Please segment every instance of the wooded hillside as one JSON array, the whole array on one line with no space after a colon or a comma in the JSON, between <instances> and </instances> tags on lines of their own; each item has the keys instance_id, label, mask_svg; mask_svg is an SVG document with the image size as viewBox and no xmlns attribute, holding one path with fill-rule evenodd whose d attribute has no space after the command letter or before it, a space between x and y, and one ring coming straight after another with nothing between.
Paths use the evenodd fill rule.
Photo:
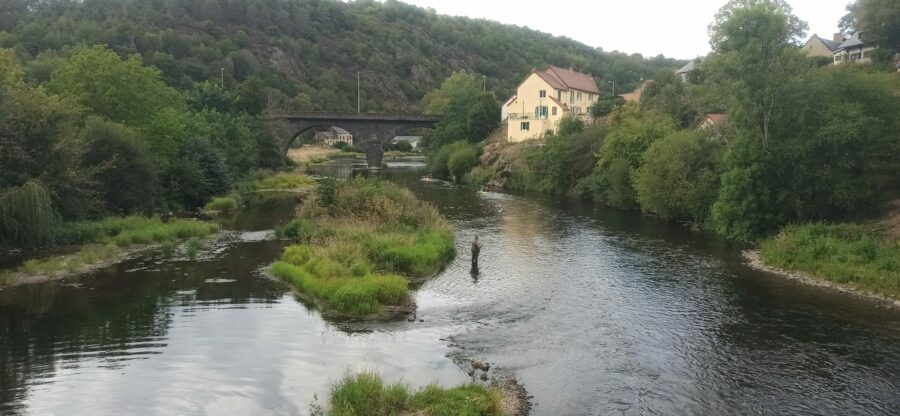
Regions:
<instances>
[{"instance_id":1,"label":"wooded hillside","mask_svg":"<svg viewBox=\"0 0 900 416\"><path fill-rule=\"evenodd\" d=\"M438 15L432 11L397 2L308 0L7 0L0 3L0 48L13 48L26 71L26 79L34 84L48 81L55 61L73 54L80 47L105 44L121 55L140 54L145 64L159 67L166 82L179 89L191 89L195 82L224 80L225 86L257 92L258 104L298 110L351 110L356 108L356 71L361 73L363 89L363 111L420 111L421 98L455 70L467 70L486 77L487 88L502 99L511 94L523 75L533 68L553 64L595 74L603 87L608 79L616 82L620 89L626 89L663 68L675 68L684 62L659 56L647 60L641 56L599 50L566 38L556 37L529 29L483 20Z\"/></svg>"}]
</instances>

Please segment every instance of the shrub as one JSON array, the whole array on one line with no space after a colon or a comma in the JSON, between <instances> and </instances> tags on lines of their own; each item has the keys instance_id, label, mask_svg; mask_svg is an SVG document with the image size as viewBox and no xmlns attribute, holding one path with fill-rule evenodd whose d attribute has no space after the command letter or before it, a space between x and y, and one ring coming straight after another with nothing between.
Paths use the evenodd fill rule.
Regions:
<instances>
[{"instance_id":1,"label":"shrub","mask_svg":"<svg viewBox=\"0 0 900 416\"><path fill-rule=\"evenodd\" d=\"M216 211L225 213L229 213L235 211L239 205L239 204L235 196L228 196L224 197L215 197L209 202L203 208L208 211Z\"/></svg>"},{"instance_id":2,"label":"shrub","mask_svg":"<svg viewBox=\"0 0 900 416\"><path fill-rule=\"evenodd\" d=\"M459 182L470 172L472 168L478 164L478 158L475 149L471 145L454 150L450 155L447 164L448 171L453 176L455 180Z\"/></svg>"},{"instance_id":3,"label":"shrub","mask_svg":"<svg viewBox=\"0 0 900 416\"><path fill-rule=\"evenodd\" d=\"M34 247L52 244L55 242L60 221L51 204L50 194L44 186L37 180L30 180L20 187L11 189L0 194L0 247L9 246Z\"/></svg>"}]
</instances>

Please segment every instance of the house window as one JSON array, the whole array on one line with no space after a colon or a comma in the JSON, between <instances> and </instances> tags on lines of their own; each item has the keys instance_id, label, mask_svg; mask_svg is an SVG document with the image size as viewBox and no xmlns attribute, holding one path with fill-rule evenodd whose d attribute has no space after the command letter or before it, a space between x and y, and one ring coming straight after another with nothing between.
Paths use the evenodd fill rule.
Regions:
<instances>
[{"instance_id":1,"label":"house window","mask_svg":"<svg viewBox=\"0 0 900 416\"><path fill-rule=\"evenodd\" d=\"M530 127L530 122L521 122L520 126L520 130L523 131L529 131Z\"/></svg>"},{"instance_id":2,"label":"house window","mask_svg":"<svg viewBox=\"0 0 900 416\"><path fill-rule=\"evenodd\" d=\"M546 90L540 90L539 93L539 98L546 98Z\"/></svg>"},{"instance_id":3,"label":"house window","mask_svg":"<svg viewBox=\"0 0 900 416\"><path fill-rule=\"evenodd\" d=\"M539 107L535 107L535 117L538 118L546 118L548 114L548 107L546 106L537 106Z\"/></svg>"},{"instance_id":4,"label":"house window","mask_svg":"<svg viewBox=\"0 0 900 416\"><path fill-rule=\"evenodd\" d=\"M552 115L556 116L557 114L557 108L558 107L554 106L552 108Z\"/></svg>"},{"instance_id":5,"label":"house window","mask_svg":"<svg viewBox=\"0 0 900 416\"><path fill-rule=\"evenodd\" d=\"M558 101L562 101L562 92L561 90L557 90L557 99Z\"/></svg>"},{"instance_id":6,"label":"house window","mask_svg":"<svg viewBox=\"0 0 900 416\"><path fill-rule=\"evenodd\" d=\"M579 92L577 94L577 99L580 101L582 98L582 94L583 93Z\"/></svg>"},{"instance_id":7,"label":"house window","mask_svg":"<svg viewBox=\"0 0 900 416\"><path fill-rule=\"evenodd\" d=\"M571 91L569 93L570 103L574 103L575 101L575 93Z\"/></svg>"}]
</instances>

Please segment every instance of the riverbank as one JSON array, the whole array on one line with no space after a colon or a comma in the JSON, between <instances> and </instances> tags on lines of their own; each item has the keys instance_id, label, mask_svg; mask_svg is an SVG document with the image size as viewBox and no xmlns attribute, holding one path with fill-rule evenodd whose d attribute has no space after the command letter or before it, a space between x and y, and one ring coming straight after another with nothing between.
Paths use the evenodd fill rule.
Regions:
<instances>
[{"instance_id":1,"label":"riverbank","mask_svg":"<svg viewBox=\"0 0 900 416\"><path fill-rule=\"evenodd\" d=\"M454 256L453 233L445 219L431 206L417 199L410 191L385 181L358 178L341 182L325 181L319 185L316 192L302 208L297 218L278 230L278 236L294 239L296 243L286 249L280 260L271 267L273 275L294 285L304 297L314 302L324 314L336 317L360 319L389 319L410 313L415 307L408 288L410 283L434 274L447 264Z\"/></svg>"},{"instance_id":2,"label":"riverbank","mask_svg":"<svg viewBox=\"0 0 900 416\"><path fill-rule=\"evenodd\" d=\"M151 218L133 216L129 217L112 217L94 221L83 221L64 225L60 233L60 239L77 247L72 253L55 255L27 260L18 268L0 271L0 286L13 286L62 279L100 269L135 257L149 250L158 249L171 253L179 241L199 239L220 231L217 224L191 219L177 219L165 221L158 217Z\"/></svg>"},{"instance_id":3,"label":"riverbank","mask_svg":"<svg viewBox=\"0 0 900 416\"><path fill-rule=\"evenodd\" d=\"M850 295L866 299L880 306L896 310L900 310L900 299L893 298L868 290L844 284L834 282L826 278L801 271L783 269L767 264L759 249L742 250L742 256L748 266L757 270L777 275L809 285L826 288Z\"/></svg>"}]
</instances>

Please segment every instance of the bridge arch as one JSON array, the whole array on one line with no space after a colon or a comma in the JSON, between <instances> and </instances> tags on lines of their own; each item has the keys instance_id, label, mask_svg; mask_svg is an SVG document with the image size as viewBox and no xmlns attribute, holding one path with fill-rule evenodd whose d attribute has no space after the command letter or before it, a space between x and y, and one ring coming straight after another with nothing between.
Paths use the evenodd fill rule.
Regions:
<instances>
[{"instance_id":1,"label":"bridge arch","mask_svg":"<svg viewBox=\"0 0 900 416\"><path fill-rule=\"evenodd\" d=\"M381 168L385 145L386 147L399 131L416 127L432 128L440 120L439 116L408 115L400 114L345 113L276 113L268 114L265 118L270 131L278 140L283 155L286 155L290 146L301 133L325 126L336 126L346 130L354 135L354 143L365 151L369 169L377 169Z\"/></svg>"}]
</instances>

